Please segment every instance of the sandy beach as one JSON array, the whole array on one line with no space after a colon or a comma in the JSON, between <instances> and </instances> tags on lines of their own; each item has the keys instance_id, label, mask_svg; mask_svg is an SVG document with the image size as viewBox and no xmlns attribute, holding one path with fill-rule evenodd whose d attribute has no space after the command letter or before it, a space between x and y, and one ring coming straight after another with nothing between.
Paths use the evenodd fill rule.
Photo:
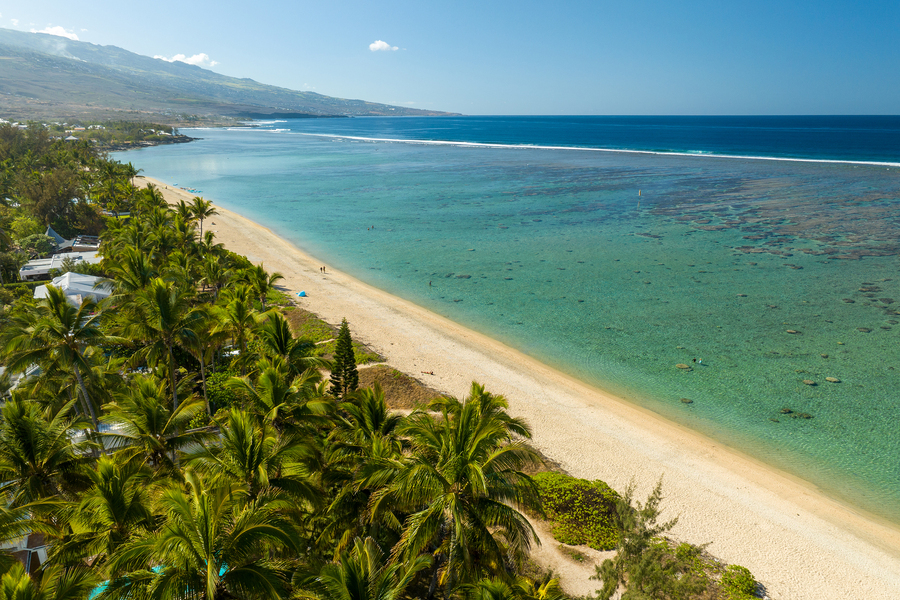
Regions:
<instances>
[{"instance_id":1,"label":"sandy beach","mask_svg":"<svg viewBox=\"0 0 900 600\"><path fill-rule=\"evenodd\" d=\"M602 480L621 492L633 481L641 501L662 476L665 517L680 516L672 537L695 544L709 544L708 551L723 561L747 566L764 586L769 597L777 600L900 599L900 529L833 501L805 482L773 469L716 442L550 368L498 342L332 269L326 260L311 257L258 224L217 206L219 214L204 222L204 228L215 232L218 243L286 277L283 285L295 297L302 289L308 296L298 299L302 306L334 325L346 317L354 337L382 353L391 365L443 392L462 397L474 379L508 398L513 415L524 417L533 428L535 446L574 476ZM137 178L158 185L169 202L194 195L150 178ZM599 582L569 579L563 583L571 593L586 594L596 589ZM550 537L543 537L544 546L556 545Z\"/></svg>"}]
</instances>

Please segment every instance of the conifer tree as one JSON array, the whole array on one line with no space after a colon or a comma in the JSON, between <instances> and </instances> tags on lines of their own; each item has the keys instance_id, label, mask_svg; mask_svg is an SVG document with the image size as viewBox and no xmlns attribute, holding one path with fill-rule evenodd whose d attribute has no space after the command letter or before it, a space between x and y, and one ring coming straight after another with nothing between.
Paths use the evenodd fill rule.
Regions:
<instances>
[{"instance_id":1,"label":"conifer tree","mask_svg":"<svg viewBox=\"0 0 900 600\"><path fill-rule=\"evenodd\" d=\"M346 319L342 319L341 327L337 338L332 370L330 378L331 384L330 393L337 398L343 399L348 394L356 390L358 386L358 373L353 350L351 336Z\"/></svg>"}]
</instances>

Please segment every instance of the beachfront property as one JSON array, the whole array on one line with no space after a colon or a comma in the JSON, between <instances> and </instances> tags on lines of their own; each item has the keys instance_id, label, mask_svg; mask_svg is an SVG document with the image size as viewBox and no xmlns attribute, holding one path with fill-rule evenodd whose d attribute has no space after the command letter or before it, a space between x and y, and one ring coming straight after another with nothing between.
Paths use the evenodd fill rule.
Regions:
<instances>
[{"instance_id":1,"label":"beachfront property","mask_svg":"<svg viewBox=\"0 0 900 600\"><path fill-rule=\"evenodd\" d=\"M49 226L44 234L52 239L56 245L55 253L49 258L34 259L25 264L19 271L20 281L31 281L50 280L52 271L61 269L65 260L70 259L77 263L81 261L91 264L98 264L102 259L97 253L101 242L100 238L96 236L79 235L74 238L66 240L55 231Z\"/></svg>"},{"instance_id":2,"label":"beachfront property","mask_svg":"<svg viewBox=\"0 0 900 600\"><path fill-rule=\"evenodd\" d=\"M19 276L21 281L38 281L51 279L51 271L62 269L64 261L70 260L77 264L85 263L88 264L97 264L101 262L102 258L95 249L95 251L80 252L70 252L56 253L51 258L37 259L27 262L19 271Z\"/></svg>"},{"instance_id":3,"label":"beachfront property","mask_svg":"<svg viewBox=\"0 0 900 600\"><path fill-rule=\"evenodd\" d=\"M52 280L50 285L61 289L65 294L69 303L78 307L86 298L98 302L110 296L112 292L111 285L106 279L99 277L77 273L70 271ZM40 285L35 288L33 296L36 299L46 298L48 293L47 285Z\"/></svg>"},{"instance_id":4,"label":"beachfront property","mask_svg":"<svg viewBox=\"0 0 900 600\"><path fill-rule=\"evenodd\" d=\"M100 238L96 236L79 235L74 238L67 240L54 231L52 227L48 227L45 234L53 239L57 246L56 253L77 252L86 252L98 250L101 242Z\"/></svg>"}]
</instances>

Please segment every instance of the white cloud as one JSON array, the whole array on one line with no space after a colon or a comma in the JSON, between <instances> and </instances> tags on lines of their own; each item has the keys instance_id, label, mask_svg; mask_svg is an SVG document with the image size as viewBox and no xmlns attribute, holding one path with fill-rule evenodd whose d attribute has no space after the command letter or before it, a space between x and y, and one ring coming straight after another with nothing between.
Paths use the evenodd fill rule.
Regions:
<instances>
[{"instance_id":1,"label":"white cloud","mask_svg":"<svg viewBox=\"0 0 900 600\"><path fill-rule=\"evenodd\" d=\"M10 20L14 27L18 27L19 23L19 20L17 19L10 19Z\"/></svg>"},{"instance_id":2,"label":"white cloud","mask_svg":"<svg viewBox=\"0 0 900 600\"><path fill-rule=\"evenodd\" d=\"M170 58L160 55L155 55L154 58L163 60L167 62L174 62L178 61L193 65L204 67L211 67L220 64L216 61L212 61L206 53L199 53L189 57L183 54L177 54Z\"/></svg>"},{"instance_id":3,"label":"white cloud","mask_svg":"<svg viewBox=\"0 0 900 600\"><path fill-rule=\"evenodd\" d=\"M41 33L53 35L67 38L76 41L80 38L74 33L68 31L61 26L49 26L44 29L39 31L35 29L31 29L31 33ZM17 25L17 21L13 20L13 24Z\"/></svg>"},{"instance_id":4,"label":"white cloud","mask_svg":"<svg viewBox=\"0 0 900 600\"><path fill-rule=\"evenodd\" d=\"M392 46L384 41L380 40L376 40L376 41L370 44L369 47L370 51L374 52L379 51L397 51L399 48L396 46Z\"/></svg>"}]
</instances>

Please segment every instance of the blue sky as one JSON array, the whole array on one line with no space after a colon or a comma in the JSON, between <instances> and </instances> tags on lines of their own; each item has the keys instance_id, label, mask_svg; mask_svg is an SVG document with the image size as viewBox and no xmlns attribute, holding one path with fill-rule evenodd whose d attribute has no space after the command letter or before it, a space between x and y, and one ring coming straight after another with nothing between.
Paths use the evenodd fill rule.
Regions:
<instances>
[{"instance_id":1,"label":"blue sky","mask_svg":"<svg viewBox=\"0 0 900 600\"><path fill-rule=\"evenodd\" d=\"M94 44L113 45L147 56L182 57L224 74L339 97L474 114L900 114L900 2L787 1L663 1L645 0L442 2L260 0L254 3L227 0L130 2L121 0L0 0L0 27L30 31L57 31Z\"/></svg>"}]
</instances>

